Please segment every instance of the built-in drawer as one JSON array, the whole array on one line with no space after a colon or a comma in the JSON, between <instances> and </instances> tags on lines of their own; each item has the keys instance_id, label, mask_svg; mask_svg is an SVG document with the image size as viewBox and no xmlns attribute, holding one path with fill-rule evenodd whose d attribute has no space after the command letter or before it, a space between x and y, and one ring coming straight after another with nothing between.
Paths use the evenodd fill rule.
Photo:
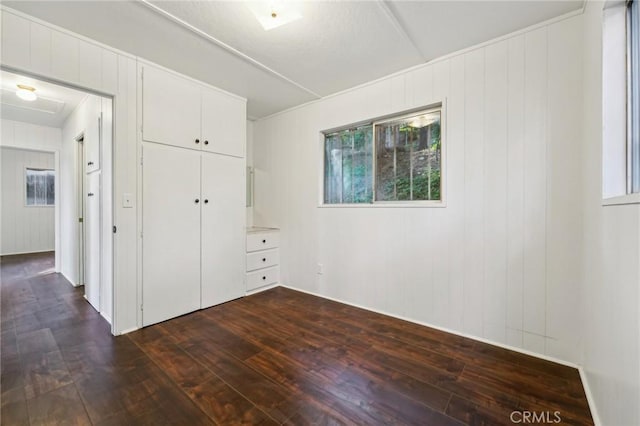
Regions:
<instances>
[{"instance_id":1,"label":"built-in drawer","mask_svg":"<svg viewBox=\"0 0 640 426\"><path fill-rule=\"evenodd\" d=\"M272 249L250 253L246 255L246 271L253 271L258 269L270 267L279 264L279 249Z\"/></svg>"},{"instance_id":2,"label":"built-in drawer","mask_svg":"<svg viewBox=\"0 0 640 426\"><path fill-rule=\"evenodd\" d=\"M274 266L274 267L262 269L255 271L247 273L246 277L247 291L250 291L257 288L271 284L277 283L279 280L279 266Z\"/></svg>"},{"instance_id":3,"label":"built-in drawer","mask_svg":"<svg viewBox=\"0 0 640 426\"><path fill-rule=\"evenodd\" d=\"M249 252L268 249L275 248L279 246L279 236L278 232L261 232L259 233L253 233L247 234L247 238L246 251Z\"/></svg>"}]
</instances>

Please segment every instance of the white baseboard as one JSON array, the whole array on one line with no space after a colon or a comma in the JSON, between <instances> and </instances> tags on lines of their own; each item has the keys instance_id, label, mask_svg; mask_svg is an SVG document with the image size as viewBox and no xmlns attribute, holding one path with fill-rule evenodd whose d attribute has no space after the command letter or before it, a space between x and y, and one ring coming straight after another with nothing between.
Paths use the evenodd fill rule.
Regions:
<instances>
[{"instance_id":1,"label":"white baseboard","mask_svg":"<svg viewBox=\"0 0 640 426\"><path fill-rule=\"evenodd\" d=\"M117 334L115 335L122 335L126 334L139 330L139 327L134 327L132 328L131 328L123 330Z\"/></svg>"},{"instance_id":2,"label":"white baseboard","mask_svg":"<svg viewBox=\"0 0 640 426\"><path fill-rule=\"evenodd\" d=\"M11 256L18 255L33 254L42 253L53 252L56 250L52 249L47 249L43 250L27 251L20 252L16 252L4 253L0 254L0 256Z\"/></svg>"},{"instance_id":3,"label":"white baseboard","mask_svg":"<svg viewBox=\"0 0 640 426\"><path fill-rule=\"evenodd\" d=\"M74 281L63 272L61 270L60 274L74 287L78 287L81 285L74 282Z\"/></svg>"},{"instance_id":4,"label":"white baseboard","mask_svg":"<svg viewBox=\"0 0 640 426\"><path fill-rule=\"evenodd\" d=\"M111 318L107 315L104 313L100 312L100 315L111 325L112 323Z\"/></svg>"},{"instance_id":5,"label":"white baseboard","mask_svg":"<svg viewBox=\"0 0 640 426\"><path fill-rule=\"evenodd\" d=\"M285 285L280 284L281 287L301 292L322 298L358 308L377 313L398 319L439 330L448 333L495 346L534 357L559 364L573 368L579 369L579 365L571 362L560 359L521 348L512 346L480 337L468 334L429 323L420 321L394 314L353 303L330 297L316 293Z\"/></svg>"},{"instance_id":6,"label":"white baseboard","mask_svg":"<svg viewBox=\"0 0 640 426\"><path fill-rule=\"evenodd\" d=\"M601 426L602 424L599 417L596 406L595 401L593 394L589 385L588 379L583 367L581 365L578 369L583 386L588 403L591 413L592 418L595 426Z\"/></svg>"},{"instance_id":7,"label":"white baseboard","mask_svg":"<svg viewBox=\"0 0 640 426\"><path fill-rule=\"evenodd\" d=\"M247 296L271 289L282 285L278 283L274 283L274 284L267 285L259 288L248 291L247 291L245 295Z\"/></svg>"}]
</instances>

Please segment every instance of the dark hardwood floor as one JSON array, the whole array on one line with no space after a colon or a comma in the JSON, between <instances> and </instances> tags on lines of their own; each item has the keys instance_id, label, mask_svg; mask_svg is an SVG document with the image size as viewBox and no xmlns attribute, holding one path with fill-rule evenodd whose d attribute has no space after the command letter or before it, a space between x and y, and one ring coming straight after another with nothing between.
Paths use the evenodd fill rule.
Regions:
<instances>
[{"instance_id":1,"label":"dark hardwood floor","mask_svg":"<svg viewBox=\"0 0 640 426\"><path fill-rule=\"evenodd\" d=\"M63 277L49 272L54 262L51 254L2 257L1 270L1 357L2 425L55 424L140 425L178 424L183 425L216 424L331 424L488 425L513 424L509 416L521 421L523 412L545 413L552 422L556 411L564 424L593 425L577 370L446 333L286 289L278 288L175 319L123 336L111 337L108 325L83 298L83 289L74 289Z\"/></svg>"}]
</instances>

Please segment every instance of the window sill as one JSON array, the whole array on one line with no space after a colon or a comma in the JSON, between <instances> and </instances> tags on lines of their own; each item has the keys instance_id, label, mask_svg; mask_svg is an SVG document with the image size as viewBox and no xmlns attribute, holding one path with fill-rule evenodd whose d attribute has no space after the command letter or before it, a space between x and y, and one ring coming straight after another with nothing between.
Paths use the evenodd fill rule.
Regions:
<instances>
[{"instance_id":1,"label":"window sill","mask_svg":"<svg viewBox=\"0 0 640 426\"><path fill-rule=\"evenodd\" d=\"M612 206L625 205L636 204L640 204L640 193L634 193L632 194L628 194L620 196L608 198L602 200L602 207Z\"/></svg>"},{"instance_id":2,"label":"window sill","mask_svg":"<svg viewBox=\"0 0 640 426\"><path fill-rule=\"evenodd\" d=\"M373 208L446 208L446 203L442 202L432 203L434 202L425 202L401 203L389 202L383 203L379 203L359 204L322 204L318 205L318 208L331 208L329 209L337 208Z\"/></svg>"}]
</instances>

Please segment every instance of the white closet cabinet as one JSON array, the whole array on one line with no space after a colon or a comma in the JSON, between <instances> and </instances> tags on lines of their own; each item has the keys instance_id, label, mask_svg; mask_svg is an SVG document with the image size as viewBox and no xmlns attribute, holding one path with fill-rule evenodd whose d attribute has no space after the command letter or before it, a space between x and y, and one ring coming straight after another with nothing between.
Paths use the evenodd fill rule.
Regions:
<instances>
[{"instance_id":1,"label":"white closet cabinet","mask_svg":"<svg viewBox=\"0 0 640 426\"><path fill-rule=\"evenodd\" d=\"M201 156L198 152L155 144L143 144L143 205L142 209L143 233L143 306L142 317L144 326L160 322L199 309L201 304L201 293L200 282L201 250L200 246L201 232L200 168Z\"/></svg>"},{"instance_id":2,"label":"white closet cabinet","mask_svg":"<svg viewBox=\"0 0 640 426\"><path fill-rule=\"evenodd\" d=\"M240 297L245 295L243 281L245 219L245 163L243 159L222 155L202 153L202 196L204 201L202 207L202 309Z\"/></svg>"},{"instance_id":3,"label":"white closet cabinet","mask_svg":"<svg viewBox=\"0 0 640 426\"><path fill-rule=\"evenodd\" d=\"M85 252L85 280L84 284L85 298L96 310L100 311L101 250L100 252L101 242L100 236L101 220L101 210L100 206L101 192L101 173L91 173L86 176L85 225L85 239L86 243Z\"/></svg>"},{"instance_id":4,"label":"white closet cabinet","mask_svg":"<svg viewBox=\"0 0 640 426\"><path fill-rule=\"evenodd\" d=\"M142 77L142 118L143 140L188 148L200 149L201 117L201 88L196 83L163 70L144 65L141 69Z\"/></svg>"},{"instance_id":5,"label":"white closet cabinet","mask_svg":"<svg viewBox=\"0 0 640 426\"><path fill-rule=\"evenodd\" d=\"M246 133L246 100L155 67L146 64L139 67L142 80L142 141L154 142L186 148L240 157L245 157Z\"/></svg>"},{"instance_id":6,"label":"white closet cabinet","mask_svg":"<svg viewBox=\"0 0 640 426\"><path fill-rule=\"evenodd\" d=\"M204 141L202 149L206 151L241 157L245 157L246 133L246 104L244 100L232 97L211 89L204 88L202 94L202 137Z\"/></svg>"}]
</instances>

